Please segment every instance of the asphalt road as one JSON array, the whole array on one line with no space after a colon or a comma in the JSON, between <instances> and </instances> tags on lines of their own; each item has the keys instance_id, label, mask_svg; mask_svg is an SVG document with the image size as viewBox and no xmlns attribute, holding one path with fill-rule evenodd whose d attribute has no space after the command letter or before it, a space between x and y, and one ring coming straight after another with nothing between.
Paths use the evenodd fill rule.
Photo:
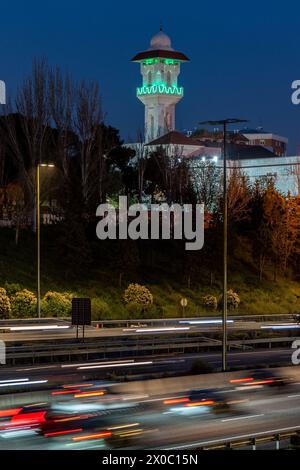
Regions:
<instances>
[{"instance_id":1,"label":"asphalt road","mask_svg":"<svg viewBox=\"0 0 300 470\"><path fill-rule=\"evenodd\" d=\"M214 323L204 324L174 323L174 325L162 326L139 326L133 323L131 328L105 328L85 327L85 338L117 337L134 336L161 334L167 335L177 333L211 333L221 331L222 325ZM59 329L54 325L51 329L49 324L44 326L45 330L39 325L32 325L20 326L20 324L10 325L4 329L3 324L0 328L0 339L7 343L12 342L17 342L24 343L28 341L41 340L51 340L74 339L76 336L76 327L66 324L57 323ZM235 320L234 323L228 323L228 333L238 331L255 331L259 330L268 331L272 331L276 330L287 331L300 332L300 326L292 322L284 322L272 321L268 322ZM30 330L31 326L35 328L38 326L39 330ZM21 328L18 332L9 328ZM79 336L82 336L82 327L79 330Z\"/></svg>"},{"instance_id":2,"label":"asphalt road","mask_svg":"<svg viewBox=\"0 0 300 470\"><path fill-rule=\"evenodd\" d=\"M232 389L227 392L232 405L231 412L218 414L192 414L188 416L181 415L176 412L170 412L168 407L164 410L158 409L153 402L153 408L146 412L137 410L126 413L111 419L111 425L115 427L116 423L122 426L138 424L144 431L140 436L132 442L124 441L120 448L131 448L190 449L214 443L224 439L230 439L253 436L258 433L281 433L300 425L300 382L285 386L283 390L271 391L267 389L261 392L238 392ZM110 448L105 440L96 438L85 442L74 442L71 436L60 436L56 438L46 438L42 436L36 436L27 438L22 436L15 439L0 438L0 449L106 449ZM170 397L163 394L158 400L163 400Z\"/></svg>"},{"instance_id":3,"label":"asphalt road","mask_svg":"<svg viewBox=\"0 0 300 470\"><path fill-rule=\"evenodd\" d=\"M189 373L194 362L200 360L209 365L215 370L220 370L222 363L221 353L212 353L209 352L196 354L169 356L144 356L135 360L122 358L121 361L126 362L132 361L132 366L123 367L118 359L112 360L108 360L102 359L98 361L86 361L66 362L62 364L28 365L13 367L0 366L0 380L3 380L12 378L17 379L25 376L30 378L30 380L40 380L47 379L49 384L55 384L64 381L77 380L90 377L107 378L111 373L124 374L130 374L146 376L150 374L166 374L171 372L175 375L183 375ZM228 353L228 366L235 369L253 368L263 365L263 366L276 365L287 366L291 365L291 357L293 350L289 348L277 349L268 349L240 352L242 351L233 351ZM5 392L4 387L0 388L0 394Z\"/></svg>"}]
</instances>

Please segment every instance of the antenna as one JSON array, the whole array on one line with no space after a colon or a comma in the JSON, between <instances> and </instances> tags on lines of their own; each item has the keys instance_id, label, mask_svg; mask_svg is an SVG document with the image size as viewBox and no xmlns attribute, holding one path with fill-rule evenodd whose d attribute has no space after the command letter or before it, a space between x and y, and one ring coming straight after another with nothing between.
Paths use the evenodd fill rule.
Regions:
<instances>
[{"instance_id":1,"label":"antenna","mask_svg":"<svg viewBox=\"0 0 300 470\"><path fill-rule=\"evenodd\" d=\"M160 31L163 31L163 23L161 19L160 22Z\"/></svg>"}]
</instances>

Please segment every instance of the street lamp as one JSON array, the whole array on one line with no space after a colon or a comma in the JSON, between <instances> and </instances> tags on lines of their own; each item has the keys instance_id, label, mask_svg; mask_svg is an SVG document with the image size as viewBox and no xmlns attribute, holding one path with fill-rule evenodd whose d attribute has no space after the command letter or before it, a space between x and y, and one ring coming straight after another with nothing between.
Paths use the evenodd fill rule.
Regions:
<instances>
[{"instance_id":1,"label":"street lamp","mask_svg":"<svg viewBox=\"0 0 300 470\"><path fill-rule=\"evenodd\" d=\"M42 163L38 162L36 166L36 226L37 248L37 312L38 318L41 318L41 292L40 285L41 287L40 278L41 278L40 273L40 167L50 167L52 168L56 166L51 163Z\"/></svg>"},{"instance_id":2,"label":"street lamp","mask_svg":"<svg viewBox=\"0 0 300 470\"><path fill-rule=\"evenodd\" d=\"M247 120L234 118L228 118L223 120L199 122L199 124L215 126L216 125L223 125L223 306L222 329L222 334L223 338L222 343L222 369L225 373L227 369L227 256L228 214L227 185L227 156L226 139L227 125L248 122Z\"/></svg>"}]
</instances>

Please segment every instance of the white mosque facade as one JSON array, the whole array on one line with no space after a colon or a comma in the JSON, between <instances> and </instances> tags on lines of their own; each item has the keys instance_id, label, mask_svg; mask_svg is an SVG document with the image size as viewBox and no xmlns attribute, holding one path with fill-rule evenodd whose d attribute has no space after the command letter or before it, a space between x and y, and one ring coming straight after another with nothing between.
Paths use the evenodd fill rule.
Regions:
<instances>
[{"instance_id":1,"label":"white mosque facade","mask_svg":"<svg viewBox=\"0 0 300 470\"><path fill-rule=\"evenodd\" d=\"M161 30L151 39L150 46L147 50L137 53L131 60L140 64L140 70L142 77L141 86L137 88L136 95L144 106L144 140L142 147L148 153L160 147L164 147L167 152L174 154L183 158L207 160L221 166L222 154L221 145L206 142L200 139L189 137L176 130L175 112L177 103L184 97L184 90L179 81L181 64L190 60L185 54L174 49L168 35ZM270 175L274 177L278 189L283 193L300 194L300 156L289 156L276 154L273 150L264 145L264 135L260 135L259 142L253 140L253 136L245 134L243 143L236 146L232 145L228 157L228 167L239 167L252 181L262 176ZM140 151L141 142L137 144L125 144ZM287 139L279 138L277 144L286 146ZM245 131L240 131L241 136Z\"/></svg>"}]
</instances>

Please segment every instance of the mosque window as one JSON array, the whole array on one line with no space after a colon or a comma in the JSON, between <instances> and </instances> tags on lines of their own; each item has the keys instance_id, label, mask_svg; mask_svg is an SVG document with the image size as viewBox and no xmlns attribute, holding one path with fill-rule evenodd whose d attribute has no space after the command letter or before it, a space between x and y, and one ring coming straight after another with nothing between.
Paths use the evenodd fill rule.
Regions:
<instances>
[{"instance_id":1,"label":"mosque window","mask_svg":"<svg viewBox=\"0 0 300 470\"><path fill-rule=\"evenodd\" d=\"M171 86L171 74L169 70L167 73L167 86Z\"/></svg>"}]
</instances>

